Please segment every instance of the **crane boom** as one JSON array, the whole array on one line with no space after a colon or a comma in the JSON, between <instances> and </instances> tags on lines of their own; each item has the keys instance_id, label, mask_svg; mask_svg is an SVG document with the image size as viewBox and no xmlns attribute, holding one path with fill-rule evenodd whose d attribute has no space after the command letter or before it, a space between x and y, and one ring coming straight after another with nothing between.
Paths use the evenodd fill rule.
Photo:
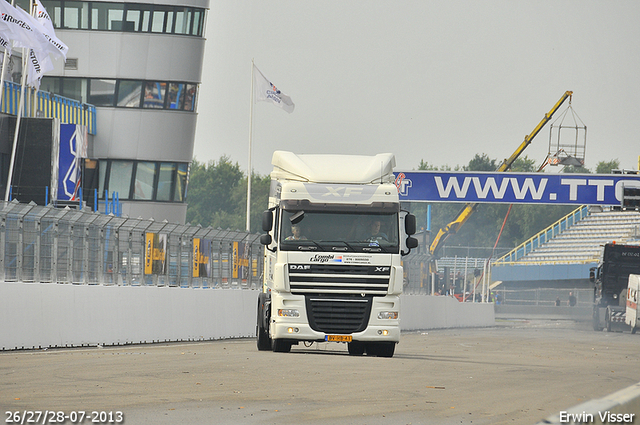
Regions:
<instances>
[{"instance_id":1,"label":"crane boom","mask_svg":"<svg viewBox=\"0 0 640 425\"><path fill-rule=\"evenodd\" d=\"M432 241L429 249L429 253L434 260L439 249L450 235L455 234L476 210L478 203L467 203L454 219L444 227L440 229ZM549 112L545 114L544 118L540 122L529 135L525 136L524 140L508 159L507 157L497 169L498 173L508 171L516 160L546 124L565 101L572 96L573 91L566 91Z\"/></svg>"}]
</instances>

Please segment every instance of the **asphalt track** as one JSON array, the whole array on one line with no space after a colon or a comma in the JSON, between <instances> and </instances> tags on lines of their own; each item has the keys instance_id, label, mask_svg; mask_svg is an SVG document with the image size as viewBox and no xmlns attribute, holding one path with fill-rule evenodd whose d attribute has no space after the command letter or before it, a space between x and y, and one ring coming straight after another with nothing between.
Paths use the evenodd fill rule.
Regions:
<instances>
[{"instance_id":1,"label":"asphalt track","mask_svg":"<svg viewBox=\"0 0 640 425\"><path fill-rule=\"evenodd\" d=\"M551 415L594 398L602 397L640 381L640 335L591 331L588 323L563 320L500 320L492 328L434 330L404 334L393 358L349 357L345 345L337 343L294 347L289 354L256 351L254 339L95 348L13 351L0 353L0 405L3 423L12 423L7 412L52 411L73 412L86 411L88 417L82 423L91 423L91 412L123 412L125 424L412 424L533 424Z\"/></svg>"}]
</instances>

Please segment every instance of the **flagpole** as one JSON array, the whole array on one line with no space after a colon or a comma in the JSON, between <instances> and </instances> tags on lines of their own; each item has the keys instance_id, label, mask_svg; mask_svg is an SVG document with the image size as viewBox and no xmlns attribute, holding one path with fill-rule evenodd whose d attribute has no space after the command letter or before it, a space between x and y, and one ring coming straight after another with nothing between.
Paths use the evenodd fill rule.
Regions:
<instances>
[{"instance_id":1,"label":"flagpole","mask_svg":"<svg viewBox=\"0 0 640 425\"><path fill-rule=\"evenodd\" d=\"M4 88L6 67L9 56L9 54L7 48L5 48L3 56L2 69L1 68L0 83L0 109L3 105Z\"/></svg>"},{"instance_id":2,"label":"flagpole","mask_svg":"<svg viewBox=\"0 0 640 425\"><path fill-rule=\"evenodd\" d=\"M17 113L16 123L15 127L10 164L7 181L4 200L5 202L9 202L9 196L12 183L13 172L15 164L15 159L20 126L22 113L24 106L25 89L26 83L27 66L28 62L27 53L27 49L23 48L22 51L22 65L21 88L21 92L19 106ZM4 78L4 64L3 62L2 74L3 72L2 78ZM15 0L12 0L11 5L15 6ZM30 1L30 11L33 9ZM5 50L5 59L6 57L6 48ZM1 90L4 90L3 85Z\"/></svg>"},{"instance_id":3,"label":"flagpole","mask_svg":"<svg viewBox=\"0 0 640 425\"><path fill-rule=\"evenodd\" d=\"M248 173L247 177L248 181L247 187L246 230L248 232L250 232L250 214L251 192L252 168L252 146L253 124L253 114L254 92L254 59L252 59L251 74L251 84L250 107L250 131L249 138L248 161Z\"/></svg>"},{"instance_id":4,"label":"flagpole","mask_svg":"<svg viewBox=\"0 0 640 425\"><path fill-rule=\"evenodd\" d=\"M23 48L22 68L21 95L17 114L12 151L10 165L7 182L4 201L9 202L9 195L12 182L12 176L14 168L20 124L21 121L22 111L24 107L25 87L26 83L27 65L26 49Z\"/></svg>"}]
</instances>

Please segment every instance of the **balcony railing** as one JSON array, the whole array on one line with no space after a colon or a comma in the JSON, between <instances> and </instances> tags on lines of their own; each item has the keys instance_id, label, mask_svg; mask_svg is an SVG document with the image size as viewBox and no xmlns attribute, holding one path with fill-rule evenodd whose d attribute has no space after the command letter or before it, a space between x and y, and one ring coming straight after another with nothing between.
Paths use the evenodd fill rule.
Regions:
<instances>
[{"instance_id":1,"label":"balcony railing","mask_svg":"<svg viewBox=\"0 0 640 425\"><path fill-rule=\"evenodd\" d=\"M78 124L85 125L89 134L96 135L96 111L95 106L47 92L39 91L29 87L25 87L25 99L23 112L23 116L29 118L58 118L62 123L69 124ZM2 93L2 103L0 108L0 112L12 115L16 115L19 108L21 88L19 84L5 81Z\"/></svg>"}]
</instances>

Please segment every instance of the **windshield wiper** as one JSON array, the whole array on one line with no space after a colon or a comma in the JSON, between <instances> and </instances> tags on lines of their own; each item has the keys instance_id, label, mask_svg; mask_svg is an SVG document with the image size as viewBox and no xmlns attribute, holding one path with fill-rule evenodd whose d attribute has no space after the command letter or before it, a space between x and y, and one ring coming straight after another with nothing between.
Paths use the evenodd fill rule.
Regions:
<instances>
[{"instance_id":1,"label":"windshield wiper","mask_svg":"<svg viewBox=\"0 0 640 425\"><path fill-rule=\"evenodd\" d=\"M316 242L312 240L305 240L305 242L313 244L314 245L298 245L297 249L300 250L317 250L318 248L322 250L322 246L320 245Z\"/></svg>"},{"instance_id":2,"label":"windshield wiper","mask_svg":"<svg viewBox=\"0 0 640 425\"><path fill-rule=\"evenodd\" d=\"M340 240L330 240L328 241L321 241L321 244L325 246L329 245L333 251L351 251L355 253L356 249L348 243L344 241Z\"/></svg>"}]
</instances>

